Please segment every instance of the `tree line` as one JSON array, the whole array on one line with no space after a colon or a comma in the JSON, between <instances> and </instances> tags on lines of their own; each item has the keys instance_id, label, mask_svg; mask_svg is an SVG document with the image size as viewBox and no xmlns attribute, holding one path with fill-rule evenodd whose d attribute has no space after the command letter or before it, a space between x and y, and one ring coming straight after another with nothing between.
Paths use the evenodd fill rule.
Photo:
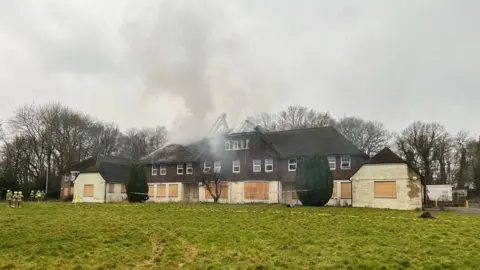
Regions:
<instances>
[{"instance_id":1,"label":"tree line","mask_svg":"<svg viewBox=\"0 0 480 270\"><path fill-rule=\"evenodd\" d=\"M103 155L115 155L137 160L165 144L168 136L166 128L162 126L133 129L121 132L115 123L107 123L58 103L49 103L42 105L29 104L18 108L11 117L0 123L0 188L21 189L26 191L32 189L44 189L48 174L50 188L49 194L54 197L60 190L58 172L92 156ZM443 125L435 123L414 122L399 133L388 131L382 122L365 120L359 117L344 117L336 120L327 112L320 112L303 106L295 105L276 113L267 113L263 112L249 118L249 120L271 131L327 126L334 126L355 145L371 156L387 145L402 157L420 170L428 184L451 184L458 183L459 187L473 183L480 188L480 142L465 129L455 134L448 133Z\"/></svg>"}]
</instances>

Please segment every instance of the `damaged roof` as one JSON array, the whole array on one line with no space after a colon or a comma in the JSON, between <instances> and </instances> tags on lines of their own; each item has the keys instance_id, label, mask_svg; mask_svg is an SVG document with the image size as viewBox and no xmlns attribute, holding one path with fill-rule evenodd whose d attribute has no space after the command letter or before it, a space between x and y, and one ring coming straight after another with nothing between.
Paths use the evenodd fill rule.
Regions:
<instances>
[{"instance_id":1,"label":"damaged roof","mask_svg":"<svg viewBox=\"0 0 480 270\"><path fill-rule=\"evenodd\" d=\"M74 165L62 171L64 173L72 171L78 171L81 173L100 173L103 178L106 182L119 183L126 183L130 173L129 171L132 164L135 162L127 158L112 156L99 156L97 157L92 157L88 159Z\"/></svg>"},{"instance_id":2,"label":"damaged roof","mask_svg":"<svg viewBox=\"0 0 480 270\"><path fill-rule=\"evenodd\" d=\"M290 157L312 155L317 153L321 155L367 155L360 150L333 127L329 126L322 127L299 129L283 131L269 132L264 133L265 137L273 144L283 157Z\"/></svg>"},{"instance_id":3,"label":"damaged roof","mask_svg":"<svg viewBox=\"0 0 480 270\"><path fill-rule=\"evenodd\" d=\"M142 164L160 163L164 164L173 163L177 163L196 162L200 157L203 152L208 149L208 139L203 139L201 140L187 145L173 144L168 144L160 148L152 153L141 159Z\"/></svg>"}]
</instances>

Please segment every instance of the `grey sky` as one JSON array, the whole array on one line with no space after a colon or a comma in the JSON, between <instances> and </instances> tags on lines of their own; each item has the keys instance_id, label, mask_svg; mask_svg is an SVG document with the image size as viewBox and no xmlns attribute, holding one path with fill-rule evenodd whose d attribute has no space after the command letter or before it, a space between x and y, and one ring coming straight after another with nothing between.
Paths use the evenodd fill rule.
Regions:
<instances>
[{"instance_id":1,"label":"grey sky","mask_svg":"<svg viewBox=\"0 0 480 270\"><path fill-rule=\"evenodd\" d=\"M333 116L356 116L384 122L389 129L399 131L414 120L441 122L452 133L463 127L480 134L480 128L475 124L480 112L477 101L480 97L480 15L480 1L473 0L389 1L289 1L285 0L245 1L113 1L20 1L0 1L0 118L7 119L15 108L26 103L58 101L103 120L117 122L123 131L130 127L153 126L159 124L169 127L183 123L189 125L205 116L209 120L225 111L233 122L260 111L275 112L291 104L300 104L322 111L330 111ZM188 117L189 111L194 113L195 117Z\"/></svg>"}]
</instances>

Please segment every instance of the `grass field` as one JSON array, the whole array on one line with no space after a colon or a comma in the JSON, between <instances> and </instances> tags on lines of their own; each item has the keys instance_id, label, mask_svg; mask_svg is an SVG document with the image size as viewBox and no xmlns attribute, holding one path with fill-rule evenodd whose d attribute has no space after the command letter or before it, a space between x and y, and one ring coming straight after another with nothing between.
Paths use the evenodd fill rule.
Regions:
<instances>
[{"instance_id":1,"label":"grass field","mask_svg":"<svg viewBox=\"0 0 480 270\"><path fill-rule=\"evenodd\" d=\"M280 206L198 204L194 205L170 204L101 204L26 203L23 209L0 208L0 268L5 269L178 269L346 269L478 269L480 263L478 255L480 248L480 216L460 216L449 213L439 213L435 220L421 220L416 217L421 213L370 209L338 208L288 208Z\"/></svg>"}]
</instances>

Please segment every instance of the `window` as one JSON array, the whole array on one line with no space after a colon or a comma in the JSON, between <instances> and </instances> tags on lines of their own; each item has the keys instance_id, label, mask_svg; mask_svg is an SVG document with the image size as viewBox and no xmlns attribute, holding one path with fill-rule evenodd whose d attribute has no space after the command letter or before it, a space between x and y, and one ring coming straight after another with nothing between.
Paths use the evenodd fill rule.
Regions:
<instances>
[{"instance_id":1,"label":"window","mask_svg":"<svg viewBox=\"0 0 480 270\"><path fill-rule=\"evenodd\" d=\"M114 193L114 189L115 185L111 183L109 184L108 185L108 193Z\"/></svg>"},{"instance_id":2,"label":"window","mask_svg":"<svg viewBox=\"0 0 480 270\"><path fill-rule=\"evenodd\" d=\"M238 160L234 160L233 163L233 173L240 173L240 161Z\"/></svg>"},{"instance_id":3,"label":"window","mask_svg":"<svg viewBox=\"0 0 480 270\"><path fill-rule=\"evenodd\" d=\"M204 166L203 172L207 173L211 172L211 164L206 162L205 161Z\"/></svg>"},{"instance_id":4,"label":"window","mask_svg":"<svg viewBox=\"0 0 480 270\"><path fill-rule=\"evenodd\" d=\"M166 184L158 184L157 187L157 196L160 197L165 197L166 195Z\"/></svg>"},{"instance_id":5,"label":"window","mask_svg":"<svg viewBox=\"0 0 480 270\"><path fill-rule=\"evenodd\" d=\"M169 187L169 197L178 197L178 184L170 184Z\"/></svg>"},{"instance_id":6,"label":"window","mask_svg":"<svg viewBox=\"0 0 480 270\"><path fill-rule=\"evenodd\" d=\"M269 182L246 182L244 185L244 195L246 199L269 200Z\"/></svg>"},{"instance_id":7,"label":"window","mask_svg":"<svg viewBox=\"0 0 480 270\"><path fill-rule=\"evenodd\" d=\"M193 174L193 164L191 163L187 163L186 168L186 174Z\"/></svg>"},{"instance_id":8,"label":"window","mask_svg":"<svg viewBox=\"0 0 480 270\"><path fill-rule=\"evenodd\" d=\"M94 185L90 185L92 184L88 185L84 185L84 189L83 194L84 197L93 197L94 189Z\"/></svg>"},{"instance_id":9,"label":"window","mask_svg":"<svg viewBox=\"0 0 480 270\"><path fill-rule=\"evenodd\" d=\"M330 169L331 170L335 170L336 168L336 157L334 156L328 156L327 159L328 157L328 161Z\"/></svg>"},{"instance_id":10,"label":"window","mask_svg":"<svg viewBox=\"0 0 480 270\"><path fill-rule=\"evenodd\" d=\"M167 171L167 169L166 165L160 165L160 175L166 175Z\"/></svg>"},{"instance_id":11,"label":"window","mask_svg":"<svg viewBox=\"0 0 480 270\"><path fill-rule=\"evenodd\" d=\"M253 172L261 172L261 160L260 160L256 159L258 160L253 160Z\"/></svg>"},{"instance_id":12,"label":"window","mask_svg":"<svg viewBox=\"0 0 480 270\"><path fill-rule=\"evenodd\" d=\"M152 165L152 170L151 174L154 175L158 175L158 168Z\"/></svg>"},{"instance_id":13,"label":"window","mask_svg":"<svg viewBox=\"0 0 480 270\"><path fill-rule=\"evenodd\" d=\"M351 183L349 182L342 182L341 185L341 198L344 199L351 199Z\"/></svg>"},{"instance_id":14,"label":"window","mask_svg":"<svg viewBox=\"0 0 480 270\"><path fill-rule=\"evenodd\" d=\"M342 156L341 159L341 169L350 169L351 167L351 160L350 156Z\"/></svg>"},{"instance_id":15,"label":"window","mask_svg":"<svg viewBox=\"0 0 480 270\"><path fill-rule=\"evenodd\" d=\"M76 179L80 172L78 171L71 171L70 174L70 181L74 181Z\"/></svg>"},{"instance_id":16,"label":"window","mask_svg":"<svg viewBox=\"0 0 480 270\"><path fill-rule=\"evenodd\" d=\"M236 140L234 141L233 142L233 150L238 150L239 148L239 142L240 141Z\"/></svg>"},{"instance_id":17,"label":"window","mask_svg":"<svg viewBox=\"0 0 480 270\"><path fill-rule=\"evenodd\" d=\"M265 172L272 172L273 170L273 159L265 159Z\"/></svg>"},{"instance_id":18,"label":"window","mask_svg":"<svg viewBox=\"0 0 480 270\"><path fill-rule=\"evenodd\" d=\"M230 141L225 141L225 150L231 150L231 146Z\"/></svg>"},{"instance_id":19,"label":"window","mask_svg":"<svg viewBox=\"0 0 480 270\"><path fill-rule=\"evenodd\" d=\"M71 195L71 188L68 187L63 189L63 194L64 196L68 196Z\"/></svg>"},{"instance_id":20,"label":"window","mask_svg":"<svg viewBox=\"0 0 480 270\"><path fill-rule=\"evenodd\" d=\"M335 182L334 181L333 186L332 198L336 198L337 196L337 182Z\"/></svg>"},{"instance_id":21,"label":"window","mask_svg":"<svg viewBox=\"0 0 480 270\"><path fill-rule=\"evenodd\" d=\"M214 164L214 172L216 173L220 173L221 169L221 161L215 161Z\"/></svg>"},{"instance_id":22,"label":"window","mask_svg":"<svg viewBox=\"0 0 480 270\"><path fill-rule=\"evenodd\" d=\"M244 146L244 141L242 140L240 140L240 149L245 149Z\"/></svg>"},{"instance_id":23,"label":"window","mask_svg":"<svg viewBox=\"0 0 480 270\"><path fill-rule=\"evenodd\" d=\"M245 149L249 149L249 138L248 140L247 138L246 143Z\"/></svg>"},{"instance_id":24,"label":"window","mask_svg":"<svg viewBox=\"0 0 480 270\"><path fill-rule=\"evenodd\" d=\"M295 159L289 159L288 162L288 171L296 171L297 167L297 160Z\"/></svg>"},{"instance_id":25,"label":"window","mask_svg":"<svg viewBox=\"0 0 480 270\"><path fill-rule=\"evenodd\" d=\"M182 175L184 172L183 164L177 164L177 175Z\"/></svg>"},{"instance_id":26,"label":"window","mask_svg":"<svg viewBox=\"0 0 480 270\"><path fill-rule=\"evenodd\" d=\"M219 185L220 191L220 199L228 199L228 183L220 183ZM212 195L211 194L208 190L206 186L205 189L205 199L212 199ZM212 193L215 194L216 194L216 185L214 184L210 184L209 186Z\"/></svg>"},{"instance_id":27,"label":"window","mask_svg":"<svg viewBox=\"0 0 480 270\"><path fill-rule=\"evenodd\" d=\"M121 184L121 193L126 193L126 185L125 184Z\"/></svg>"},{"instance_id":28,"label":"window","mask_svg":"<svg viewBox=\"0 0 480 270\"><path fill-rule=\"evenodd\" d=\"M396 181L375 181L374 184L374 194L375 198L395 198L397 197L396 192Z\"/></svg>"}]
</instances>

